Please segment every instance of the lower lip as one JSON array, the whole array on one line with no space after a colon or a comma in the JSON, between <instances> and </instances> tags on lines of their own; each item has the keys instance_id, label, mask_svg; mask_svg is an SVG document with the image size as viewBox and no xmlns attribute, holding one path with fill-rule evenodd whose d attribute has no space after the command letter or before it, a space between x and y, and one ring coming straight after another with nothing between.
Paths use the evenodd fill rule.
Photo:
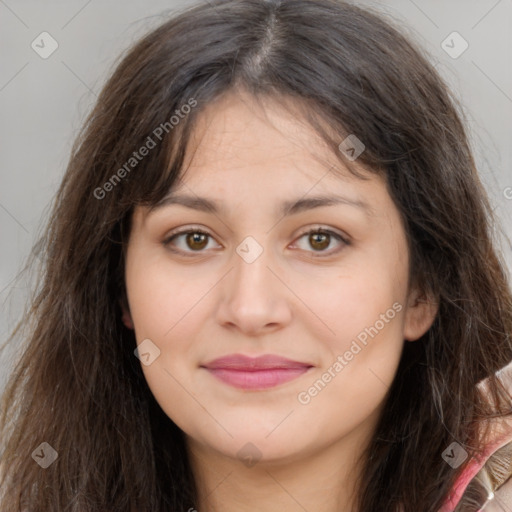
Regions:
<instances>
[{"instance_id":1,"label":"lower lip","mask_svg":"<svg viewBox=\"0 0 512 512\"><path fill-rule=\"evenodd\" d=\"M281 368L264 370L249 371L226 369L212 369L206 368L213 376L227 384L237 388L254 390L271 388L292 380L297 378L309 370L309 367L303 367L301 368L285 369Z\"/></svg>"}]
</instances>

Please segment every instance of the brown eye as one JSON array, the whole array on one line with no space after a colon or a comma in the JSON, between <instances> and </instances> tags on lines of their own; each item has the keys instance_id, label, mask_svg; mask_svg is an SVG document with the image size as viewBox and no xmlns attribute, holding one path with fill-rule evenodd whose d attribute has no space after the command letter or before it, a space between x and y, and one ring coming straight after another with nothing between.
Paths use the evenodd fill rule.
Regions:
<instances>
[{"instance_id":1,"label":"brown eye","mask_svg":"<svg viewBox=\"0 0 512 512\"><path fill-rule=\"evenodd\" d=\"M196 253L206 252L203 250L208 247L208 242L213 239L210 234L200 229L189 229L173 233L162 242L164 246L173 252L188 256L192 256ZM338 252L346 245L351 243L339 234L330 230L317 228L303 234L299 239L308 238L307 248L301 248L309 252L318 253L318 256L328 256ZM334 239L341 247L336 250L326 251L332 244ZM180 247L179 240L183 240Z\"/></svg>"},{"instance_id":2,"label":"brown eye","mask_svg":"<svg viewBox=\"0 0 512 512\"><path fill-rule=\"evenodd\" d=\"M194 250L200 250L204 248L207 244L207 235L203 233L199 232L191 232L186 234L186 242L187 246Z\"/></svg>"},{"instance_id":3,"label":"brown eye","mask_svg":"<svg viewBox=\"0 0 512 512\"><path fill-rule=\"evenodd\" d=\"M307 237L307 247L298 247L304 250L315 253L320 253L318 256L313 253L314 257L331 255L341 250L345 246L350 244L348 240L347 240L339 234L330 230L317 228L304 233L299 239L299 240ZM332 245L334 239L341 246L336 250L327 251L326 249Z\"/></svg>"},{"instance_id":4,"label":"brown eye","mask_svg":"<svg viewBox=\"0 0 512 512\"><path fill-rule=\"evenodd\" d=\"M188 256L193 255L193 253L205 252L202 250L207 247L208 243L212 238L210 234L199 229L188 229L172 234L163 241L163 245L173 252L179 253ZM181 240L184 240L180 243L177 243Z\"/></svg>"},{"instance_id":5,"label":"brown eye","mask_svg":"<svg viewBox=\"0 0 512 512\"><path fill-rule=\"evenodd\" d=\"M309 241L311 245L315 250L319 250L321 251L325 249L329 246L330 242L330 235L326 233L317 232L309 234Z\"/></svg>"}]
</instances>

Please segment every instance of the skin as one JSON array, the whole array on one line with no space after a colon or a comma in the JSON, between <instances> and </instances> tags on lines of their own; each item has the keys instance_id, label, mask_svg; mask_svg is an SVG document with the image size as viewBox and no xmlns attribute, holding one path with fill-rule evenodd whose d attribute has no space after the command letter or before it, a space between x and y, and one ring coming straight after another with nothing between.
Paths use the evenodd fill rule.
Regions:
<instances>
[{"instance_id":1,"label":"skin","mask_svg":"<svg viewBox=\"0 0 512 512\"><path fill-rule=\"evenodd\" d=\"M203 110L187 153L186 172L175 190L195 196L208 197L220 202L226 210L215 214L172 204L153 210L136 207L126 255L126 283L129 305L124 314L125 325L134 328L138 344L148 337L160 349L160 356L147 366L141 365L149 387L165 413L186 433L187 444L200 495L197 511L353 511L359 468L357 460L373 434L388 389L396 372L404 342L418 340L435 320L436 308L408 283L409 261L404 225L382 178L370 173L366 182L350 174L299 116L282 107L283 102L267 99L263 111L248 94L230 92ZM236 389L218 380L199 365L233 352L248 355L275 354L314 365L297 379L263 391ZM308 390L349 347L359 334L372 325L397 302L402 308L308 404L299 403L298 394ZM366 201L374 213L346 204L324 206L285 216L276 213L281 201L332 193ZM264 251L249 264L235 250L248 235L254 238ZM177 227L193 231L198 226L212 236L196 243L182 235L165 247L164 242ZM319 243L305 232L316 227L332 230L351 241L347 245L333 236ZM240 459L248 442L257 447L257 463L250 467ZM172 252L169 247L188 253L190 257Z\"/></svg>"}]
</instances>

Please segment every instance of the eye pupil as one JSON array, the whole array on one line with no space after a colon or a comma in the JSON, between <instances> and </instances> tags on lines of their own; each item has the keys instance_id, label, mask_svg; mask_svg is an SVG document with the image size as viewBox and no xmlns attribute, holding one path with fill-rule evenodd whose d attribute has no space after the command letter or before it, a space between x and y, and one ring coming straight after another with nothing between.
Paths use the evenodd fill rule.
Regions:
<instances>
[{"instance_id":1,"label":"eye pupil","mask_svg":"<svg viewBox=\"0 0 512 512\"><path fill-rule=\"evenodd\" d=\"M207 243L207 235L203 233L197 232L192 232L188 234L187 239L187 243L191 249L199 250L203 248ZM197 245L194 244L199 244L199 248Z\"/></svg>"},{"instance_id":2,"label":"eye pupil","mask_svg":"<svg viewBox=\"0 0 512 512\"><path fill-rule=\"evenodd\" d=\"M316 250L322 250L329 246L329 235L325 233L314 233L310 235L310 240L312 240L311 246Z\"/></svg>"}]
</instances>

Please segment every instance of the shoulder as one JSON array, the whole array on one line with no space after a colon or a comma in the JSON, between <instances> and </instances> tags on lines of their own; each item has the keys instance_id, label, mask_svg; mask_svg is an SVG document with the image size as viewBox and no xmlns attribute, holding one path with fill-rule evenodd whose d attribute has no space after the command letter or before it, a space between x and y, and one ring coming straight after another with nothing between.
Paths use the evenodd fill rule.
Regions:
<instances>
[{"instance_id":1,"label":"shoulder","mask_svg":"<svg viewBox=\"0 0 512 512\"><path fill-rule=\"evenodd\" d=\"M494 498L489 501L485 508L485 512L502 512L508 510L512 503L512 477L508 481L495 491Z\"/></svg>"},{"instance_id":2,"label":"shoulder","mask_svg":"<svg viewBox=\"0 0 512 512\"><path fill-rule=\"evenodd\" d=\"M485 508L486 512L493 510L501 512L508 509L500 508L500 503L512 504L512 455L512 415L491 419L481 427L486 427L486 435L483 449L479 455L470 460L453 487L450 497L438 512L444 512L458 510L457 505L461 506L467 501L466 494L470 495L474 494L474 486L483 487L492 497L494 488L494 497ZM512 398L512 362L495 373ZM488 379L484 379L476 385L483 393L483 395L489 397Z\"/></svg>"}]
</instances>

